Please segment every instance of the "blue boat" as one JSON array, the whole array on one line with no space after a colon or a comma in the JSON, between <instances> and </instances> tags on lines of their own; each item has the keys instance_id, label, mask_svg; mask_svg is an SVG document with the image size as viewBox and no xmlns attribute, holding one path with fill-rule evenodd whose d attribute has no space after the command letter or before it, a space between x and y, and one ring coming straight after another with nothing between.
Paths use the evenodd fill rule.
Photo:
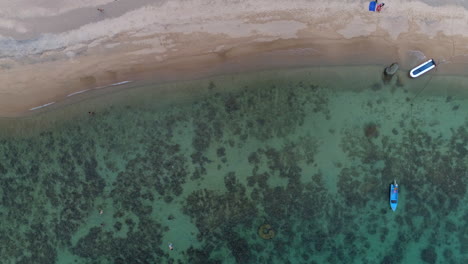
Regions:
<instances>
[{"instance_id":1,"label":"blue boat","mask_svg":"<svg viewBox=\"0 0 468 264\"><path fill-rule=\"evenodd\" d=\"M413 78L419 77L421 75L427 72L436 67L436 64L434 60L432 59L429 60L417 66L410 71L410 76Z\"/></svg>"},{"instance_id":2,"label":"blue boat","mask_svg":"<svg viewBox=\"0 0 468 264\"><path fill-rule=\"evenodd\" d=\"M390 205L393 211L395 211L397 207L398 203L398 195L399 191L397 183L395 179L394 181L390 186Z\"/></svg>"}]
</instances>

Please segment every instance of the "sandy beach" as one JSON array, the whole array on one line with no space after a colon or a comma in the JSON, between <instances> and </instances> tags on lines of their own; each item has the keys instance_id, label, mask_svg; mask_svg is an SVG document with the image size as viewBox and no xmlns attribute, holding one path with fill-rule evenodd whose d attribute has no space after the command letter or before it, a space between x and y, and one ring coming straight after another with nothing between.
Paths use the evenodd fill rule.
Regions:
<instances>
[{"instance_id":1,"label":"sandy beach","mask_svg":"<svg viewBox=\"0 0 468 264\"><path fill-rule=\"evenodd\" d=\"M335 263L357 264L468 263L468 249L468 0L386 0L382 12L369 12L369 0L50 0L0 0L0 212L0 264L71 264L182 263L199 264L266 263L270 264ZM432 58L438 66L418 78L410 78L410 70Z\"/></svg>"},{"instance_id":2,"label":"sandy beach","mask_svg":"<svg viewBox=\"0 0 468 264\"><path fill-rule=\"evenodd\" d=\"M14 3L0 3L0 116L7 117L24 115L75 95L100 88L148 82L162 82L194 79L217 74L296 66L345 65L386 65L398 61L402 70L408 70L427 58L434 58L439 64L437 74L465 75L468 63L468 10L454 1L445 1L436 5L430 1L388 1L381 13L368 11L368 1L306 1L250 0L228 1L190 0L186 1L112 0L49 0L43 1L21 0Z\"/></svg>"}]
</instances>

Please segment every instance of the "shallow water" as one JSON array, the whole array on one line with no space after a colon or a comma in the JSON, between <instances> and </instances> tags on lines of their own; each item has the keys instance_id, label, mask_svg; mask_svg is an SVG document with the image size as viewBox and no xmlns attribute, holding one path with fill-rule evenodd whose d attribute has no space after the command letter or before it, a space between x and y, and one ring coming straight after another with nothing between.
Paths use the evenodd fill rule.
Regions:
<instances>
[{"instance_id":1,"label":"shallow water","mask_svg":"<svg viewBox=\"0 0 468 264\"><path fill-rule=\"evenodd\" d=\"M380 68L371 66L299 69L227 76L155 88L145 87L90 99L64 108L21 120L2 120L0 152L0 222L0 254L5 263L465 263L468 257L467 201L468 131L466 95L458 89L468 83L463 78L426 76L410 81L403 74L388 83L381 81ZM396 212L391 212L388 199L389 185L395 178L400 184L400 201ZM90 110L97 112L92 117L86 113ZM168 244L173 242L174 250L169 250Z\"/></svg>"}]
</instances>

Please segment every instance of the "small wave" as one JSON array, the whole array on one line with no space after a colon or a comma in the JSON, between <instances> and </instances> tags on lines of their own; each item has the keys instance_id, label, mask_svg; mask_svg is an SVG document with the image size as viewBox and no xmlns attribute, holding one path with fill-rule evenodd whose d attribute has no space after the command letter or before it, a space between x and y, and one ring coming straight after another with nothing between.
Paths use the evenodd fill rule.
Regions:
<instances>
[{"instance_id":1,"label":"small wave","mask_svg":"<svg viewBox=\"0 0 468 264\"><path fill-rule=\"evenodd\" d=\"M133 81L124 81L116 83L109 85L111 86L115 86L124 84L132 82Z\"/></svg>"},{"instance_id":2,"label":"small wave","mask_svg":"<svg viewBox=\"0 0 468 264\"><path fill-rule=\"evenodd\" d=\"M39 109L45 107L46 107L55 103L56 102L51 102L40 106L34 107L28 110L30 110L30 111Z\"/></svg>"},{"instance_id":3,"label":"small wave","mask_svg":"<svg viewBox=\"0 0 468 264\"><path fill-rule=\"evenodd\" d=\"M105 87L116 86L125 84L133 82L134 81L124 81L120 82L112 84L106 86L102 86L91 89L87 89L71 93L66 96L69 97L86 92L91 90L105 88ZM55 103L56 102L51 102L49 103L29 109L31 111L46 107L51 105Z\"/></svg>"},{"instance_id":4,"label":"small wave","mask_svg":"<svg viewBox=\"0 0 468 264\"><path fill-rule=\"evenodd\" d=\"M120 82L108 85L103 86L99 86L92 89L95 90L105 88L113 86L123 85L124 84L134 82L132 81L124 81Z\"/></svg>"},{"instance_id":5,"label":"small wave","mask_svg":"<svg viewBox=\"0 0 468 264\"><path fill-rule=\"evenodd\" d=\"M68 97L78 94L83 93L90 90L91 89L85 89L87 90L83 90L69 94L66 96Z\"/></svg>"}]
</instances>

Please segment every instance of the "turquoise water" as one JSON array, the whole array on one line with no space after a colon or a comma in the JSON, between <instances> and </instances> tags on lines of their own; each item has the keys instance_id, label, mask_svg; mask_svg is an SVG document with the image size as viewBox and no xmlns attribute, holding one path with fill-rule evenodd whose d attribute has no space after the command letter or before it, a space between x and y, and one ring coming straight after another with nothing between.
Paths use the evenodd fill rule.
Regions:
<instances>
[{"instance_id":1,"label":"turquoise water","mask_svg":"<svg viewBox=\"0 0 468 264\"><path fill-rule=\"evenodd\" d=\"M468 83L464 78L427 75L411 81L401 73L398 79L382 81L379 66L299 69L228 76L158 87L144 87L98 97L25 119L1 121L0 168L0 253L3 263L466 263L468 259L467 198L468 134L468 98L461 89ZM389 185L395 178L400 184L400 202L395 213L389 207ZM175 250L168 250L171 242Z\"/></svg>"}]
</instances>

